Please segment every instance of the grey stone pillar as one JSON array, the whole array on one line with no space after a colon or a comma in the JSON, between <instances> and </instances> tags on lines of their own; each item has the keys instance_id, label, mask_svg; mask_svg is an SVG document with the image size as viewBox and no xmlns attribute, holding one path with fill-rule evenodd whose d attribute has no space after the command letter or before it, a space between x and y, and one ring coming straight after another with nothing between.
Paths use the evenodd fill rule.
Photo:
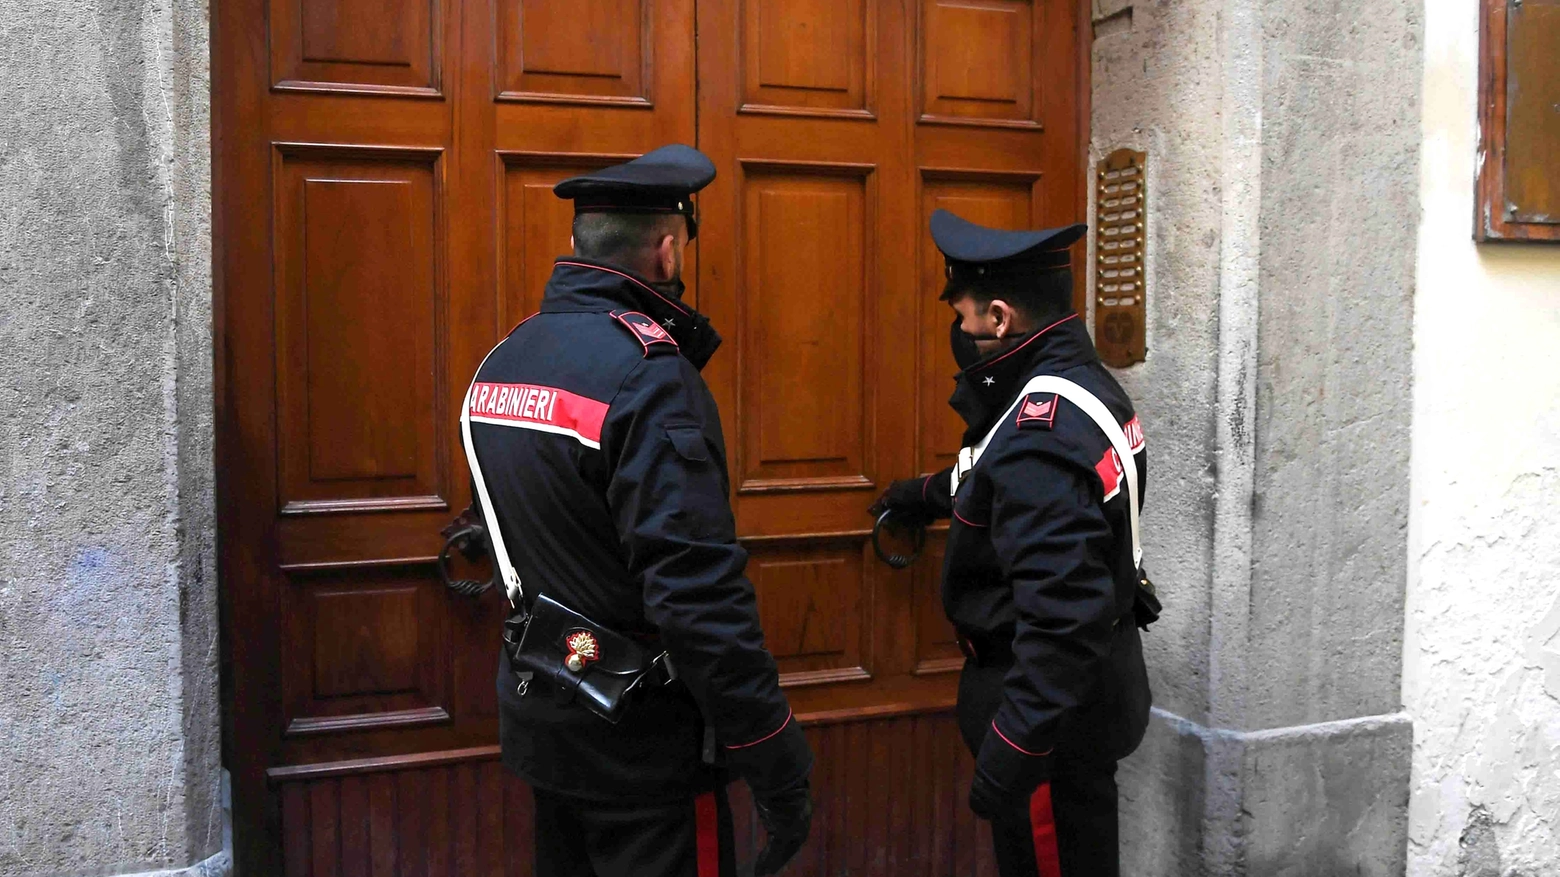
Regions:
<instances>
[{"instance_id":1,"label":"grey stone pillar","mask_svg":"<svg viewBox=\"0 0 1560 877\"><path fill-rule=\"evenodd\" d=\"M1392 875L1403 873L1412 729L1399 705L1409 481L1410 357L1420 131L1421 7L1413 0L1364 5L1333 0L1198 0L1179 3L1096 0L1093 146L1096 157L1124 145L1148 151L1149 360L1121 375L1138 404L1149 436L1148 562L1165 595L1167 618L1147 638L1157 706L1150 737L1122 773L1125 874Z\"/></svg>"},{"instance_id":2,"label":"grey stone pillar","mask_svg":"<svg viewBox=\"0 0 1560 877\"><path fill-rule=\"evenodd\" d=\"M212 305L206 0L6 0L0 6L0 419L0 599L0 872L6 875L164 873L220 874L227 871L220 762L212 457Z\"/></svg>"}]
</instances>

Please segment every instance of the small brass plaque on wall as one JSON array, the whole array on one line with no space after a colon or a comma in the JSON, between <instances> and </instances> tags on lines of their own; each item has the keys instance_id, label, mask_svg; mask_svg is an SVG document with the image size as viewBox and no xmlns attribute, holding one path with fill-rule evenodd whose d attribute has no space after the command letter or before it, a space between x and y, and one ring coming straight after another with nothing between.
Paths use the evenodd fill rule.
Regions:
<instances>
[{"instance_id":1,"label":"small brass plaque on wall","mask_svg":"<svg viewBox=\"0 0 1560 877\"><path fill-rule=\"evenodd\" d=\"M1094 322L1096 346L1103 361L1113 367L1122 368L1144 361L1146 353L1146 272L1144 263L1146 232L1146 153L1121 148L1107 156L1097 168L1095 305Z\"/></svg>"}]
</instances>

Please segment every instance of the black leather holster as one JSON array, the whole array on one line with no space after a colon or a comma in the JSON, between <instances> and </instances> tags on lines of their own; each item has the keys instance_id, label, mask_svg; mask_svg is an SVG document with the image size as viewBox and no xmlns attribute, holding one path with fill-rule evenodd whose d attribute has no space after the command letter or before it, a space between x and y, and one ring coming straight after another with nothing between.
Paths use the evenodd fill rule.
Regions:
<instances>
[{"instance_id":1,"label":"black leather holster","mask_svg":"<svg viewBox=\"0 0 1560 877\"><path fill-rule=\"evenodd\" d=\"M666 684L674 677L665 652L599 625L545 595L536 595L528 612L515 612L504 624L505 650L512 668L521 680L518 692L525 695L533 679L540 676L564 702L577 700L587 709L614 724L620 720L624 710L637 692Z\"/></svg>"}]
</instances>

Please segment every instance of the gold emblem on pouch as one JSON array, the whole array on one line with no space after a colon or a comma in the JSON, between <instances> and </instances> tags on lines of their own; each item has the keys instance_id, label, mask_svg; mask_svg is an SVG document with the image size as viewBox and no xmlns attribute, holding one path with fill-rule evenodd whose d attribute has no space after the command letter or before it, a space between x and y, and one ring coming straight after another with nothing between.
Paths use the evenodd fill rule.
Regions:
<instances>
[{"instance_id":1,"label":"gold emblem on pouch","mask_svg":"<svg viewBox=\"0 0 1560 877\"><path fill-rule=\"evenodd\" d=\"M576 673L582 671L587 664L599 659L599 648L597 639L591 632L584 630L577 630L568 635L565 642L570 651L565 661L565 665L569 671Z\"/></svg>"}]
</instances>

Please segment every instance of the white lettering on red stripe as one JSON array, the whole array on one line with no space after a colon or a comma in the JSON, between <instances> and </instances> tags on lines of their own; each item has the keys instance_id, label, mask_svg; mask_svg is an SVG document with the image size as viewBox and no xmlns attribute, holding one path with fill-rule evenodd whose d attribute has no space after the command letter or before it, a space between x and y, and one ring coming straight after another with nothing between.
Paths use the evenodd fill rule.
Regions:
<instances>
[{"instance_id":1,"label":"white lettering on red stripe","mask_svg":"<svg viewBox=\"0 0 1560 877\"><path fill-rule=\"evenodd\" d=\"M1134 416L1131 421L1124 425L1123 430L1128 441L1130 451L1135 454L1144 448L1146 443L1145 434L1138 417Z\"/></svg>"},{"instance_id":2,"label":"white lettering on red stripe","mask_svg":"<svg viewBox=\"0 0 1560 877\"><path fill-rule=\"evenodd\" d=\"M555 388L516 384L501 384L478 382L471 390L471 421L496 425L522 428L569 436L592 448L600 448L601 432L609 405L602 402Z\"/></svg>"},{"instance_id":3,"label":"white lettering on red stripe","mask_svg":"<svg viewBox=\"0 0 1560 877\"><path fill-rule=\"evenodd\" d=\"M1104 491L1104 500L1108 501L1119 493L1125 474L1119 456L1113 448L1109 448L1096 466L1096 471L1101 480Z\"/></svg>"}]
</instances>

